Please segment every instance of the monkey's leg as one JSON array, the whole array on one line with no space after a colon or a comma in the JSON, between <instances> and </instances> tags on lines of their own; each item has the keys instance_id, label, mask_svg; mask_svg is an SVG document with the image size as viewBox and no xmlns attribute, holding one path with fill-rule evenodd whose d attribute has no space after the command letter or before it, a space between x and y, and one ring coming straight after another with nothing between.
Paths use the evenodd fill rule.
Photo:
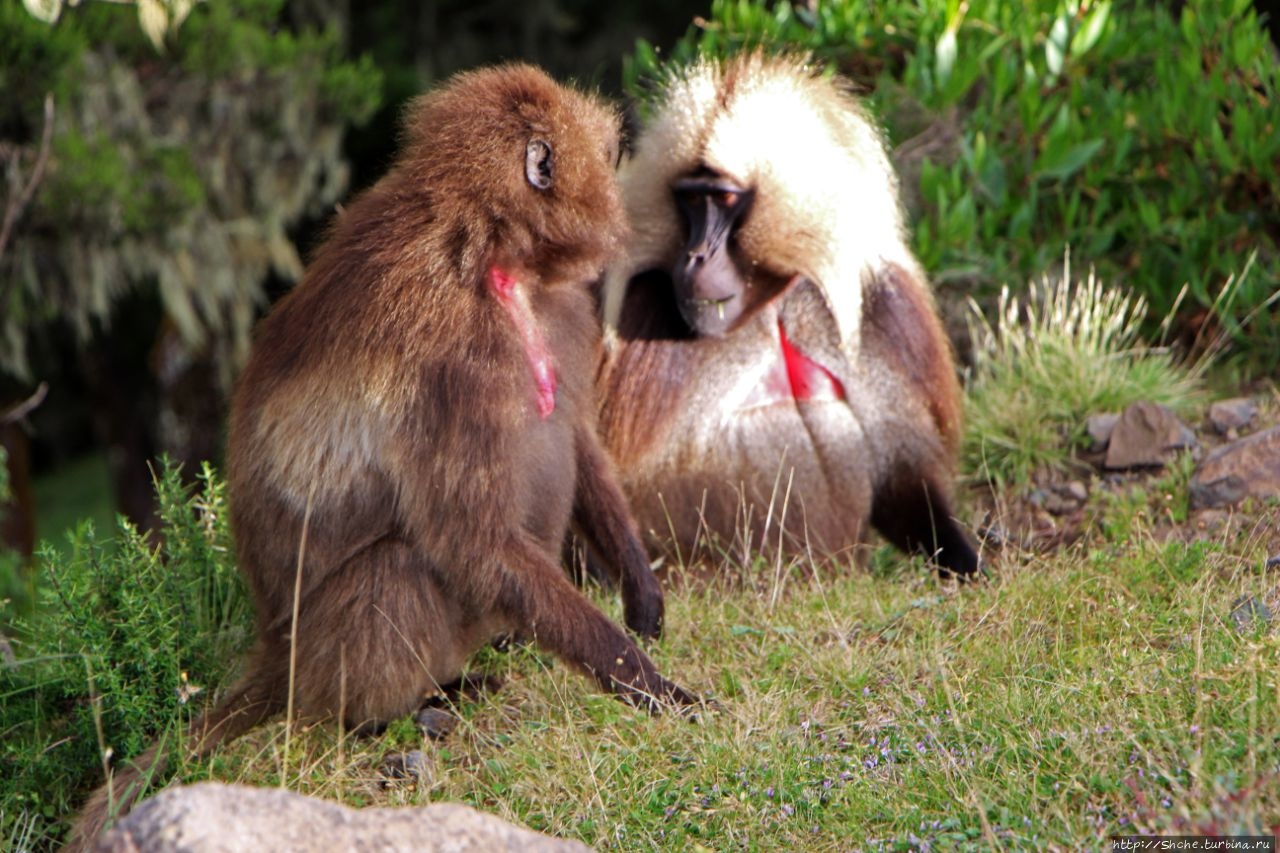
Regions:
<instances>
[{"instance_id":1,"label":"monkey's leg","mask_svg":"<svg viewBox=\"0 0 1280 853\"><path fill-rule=\"evenodd\" d=\"M418 709L426 699L460 677L466 657L499 631L483 619L467 619L439 587L433 567L404 541L387 538L360 552L336 570L307 596L300 609L295 684L297 705L304 714L340 716L349 726L374 729ZM274 627L288 642L288 620Z\"/></svg>"},{"instance_id":2,"label":"monkey's leg","mask_svg":"<svg viewBox=\"0 0 1280 853\"><path fill-rule=\"evenodd\" d=\"M877 439L882 445L878 452L889 461L874 491L872 522L889 540L905 550L922 552L931 556L943 575L971 576L978 568L979 558L955 519L947 487L953 477L953 464L960 440L961 394L948 341L925 283L904 268L890 263L878 271L875 285L867 291L862 329L863 359L868 366L871 405L883 420Z\"/></svg>"},{"instance_id":3,"label":"monkey's leg","mask_svg":"<svg viewBox=\"0 0 1280 853\"><path fill-rule=\"evenodd\" d=\"M664 611L663 593L650 565L626 500L618 484L611 460L605 454L593 432L579 427L575 436L578 475L575 497L574 518L575 526L587 541L590 551L601 557L611 579L620 584L626 625L640 637L651 640L660 636Z\"/></svg>"},{"instance_id":4,"label":"monkey's leg","mask_svg":"<svg viewBox=\"0 0 1280 853\"><path fill-rule=\"evenodd\" d=\"M612 622L579 591L556 563L528 539L515 536L499 549L495 604L516 625L527 631L540 646L579 668L592 677L603 687L631 704L656 712L665 704L688 706L698 702L694 696L663 677L649 658L626 633Z\"/></svg>"}]
</instances>

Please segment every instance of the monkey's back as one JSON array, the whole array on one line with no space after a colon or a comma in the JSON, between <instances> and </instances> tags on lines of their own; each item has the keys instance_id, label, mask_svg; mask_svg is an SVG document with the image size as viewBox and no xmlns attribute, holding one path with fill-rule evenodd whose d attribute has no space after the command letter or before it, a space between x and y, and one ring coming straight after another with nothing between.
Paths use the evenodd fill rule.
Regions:
<instances>
[{"instance_id":1,"label":"monkey's back","mask_svg":"<svg viewBox=\"0 0 1280 853\"><path fill-rule=\"evenodd\" d=\"M556 408L545 421L536 416L522 348L511 329L496 320L480 282L462 282L434 264L407 273L378 249L358 251L369 221L377 222L388 202L378 188L350 209L300 285L260 323L254 350L238 384L233 402L228 459L232 519L240 568L254 589L261 627L271 625L290 612L303 521L310 500L303 597L353 555L387 537L425 542L431 559L451 567L482 559L476 546L526 529L549 547L558 547L572 505L572 422L583 411L598 339L592 305L583 287L563 286L538 289L537 298L560 382Z\"/></svg>"}]
</instances>

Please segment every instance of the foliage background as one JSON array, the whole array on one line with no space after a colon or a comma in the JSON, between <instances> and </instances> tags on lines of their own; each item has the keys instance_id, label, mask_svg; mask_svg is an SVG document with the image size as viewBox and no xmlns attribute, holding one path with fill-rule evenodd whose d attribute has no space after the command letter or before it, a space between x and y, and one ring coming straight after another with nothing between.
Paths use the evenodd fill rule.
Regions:
<instances>
[{"instance_id":1,"label":"foliage background","mask_svg":"<svg viewBox=\"0 0 1280 853\"><path fill-rule=\"evenodd\" d=\"M850 78L884 122L914 217L913 246L938 286L989 296L1002 284L1020 290L1056 265L1065 246L1100 278L1145 299L1157 319L1177 313L1189 341L1205 322L1222 325L1260 371L1280 365L1280 314L1272 301L1280 284L1280 65L1275 47L1250 1L1115 4L1106 0L1069 0L799 4L714 0L708 22L690 31L670 54L679 61L760 44L806 50ZM643 92L659 56L642 43L626 67L630 89ZM1253 256L1251 272L1222 300L1223 285L1243 272Z\"/></svg>"}]
</instances>

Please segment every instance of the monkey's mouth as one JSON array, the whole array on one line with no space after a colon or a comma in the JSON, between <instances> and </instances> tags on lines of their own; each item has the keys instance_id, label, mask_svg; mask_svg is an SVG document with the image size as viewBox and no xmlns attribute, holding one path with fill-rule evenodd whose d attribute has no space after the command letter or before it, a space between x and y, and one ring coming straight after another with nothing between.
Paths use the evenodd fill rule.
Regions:
<instances>
[{"instance_id":1,"label":"monkey's mouth","mask_svg":"<svg viewBox=\"0 0 1280 853\"><path fill-rule=\"evenodd\" d=\"M731 294L721 298L688 298L685 303L695 307L712 307L724 305L733 299L735 295Z\"/></svg>"},{"instance_id":2,"label":"monkey's mouth","mask_svg":"<svg viewBox=\"0 0 1280 853\"><path fill-rule=\"evenodd\" d=\"M726 318L726 310L737 294L731 294L720 298L699 298L693 297L683 300L686 314L707 311L714 311L720 320Z\"/></svg>"},{"instance_id":3,"label":"monkey's mouth","mask_svg":"<svg viewBox=\"0 0 1280 853\"><path fill-rule=\"evenodd\" d=\"M687 297L679 300L679 310L687 325L698 334L714 337L719 337L726 333L738 317L740 310L734 305L737 295L732 293L722 297Z\"/></svg>"}]
</instances>

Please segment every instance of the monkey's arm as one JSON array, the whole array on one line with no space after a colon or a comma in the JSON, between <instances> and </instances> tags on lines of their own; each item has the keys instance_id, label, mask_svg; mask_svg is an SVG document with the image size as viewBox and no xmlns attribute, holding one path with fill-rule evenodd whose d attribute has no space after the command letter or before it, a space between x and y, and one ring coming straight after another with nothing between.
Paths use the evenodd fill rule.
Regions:
<instances>
[{"instance_id":1,"label":"monkey's arm","mask_svg":"<svg viewBox=\"0 0 1280 853\"><path fill-rule=\"evenodd\" d=\"M631 704L657 713L665 703L684 707L697 703L696 697L663 677L649 658L626 633L614 624L576 588L562 569L542 550L526 536L516 535L507 540L498 550L499 575L496 604L520 630L529 632L539 645L581 669L603 687Z\"/></svg>"},{"instance_id":2,"label":"monkey's arm","mask_svg":"<svg viewBox=\"0 0 1280 853\"><path fill-rule=\"evenodd\" d=\"M619 486L612 462L604 452L594 431L583 425L574 430L578 473L573 520L576 528L596 555L602 559L612 580L620 584L626 623L629 628L642 638L651 640L660 636L664 612L663 592L651 568L626 500Z\"/></svg>"},{"instance_id":3,"label":"monkey's arm","mask_svg":"<svg viewBox=\"0 0 1280 853\"><path fill-rule=\"evenodd\" d=\"M875 366L867 375L866 395L885 419L884 433L897 438L879 449L881 472L875 487L871 519L874 526L897 547L930 555L942 574L970 578L980 569L980 559L955 516L952 495L953 463L961 437L962 396L947 338L924 282L897 264L885 264L866 294L861 332L864 363Z\"/></svg>"}]
</instances>

